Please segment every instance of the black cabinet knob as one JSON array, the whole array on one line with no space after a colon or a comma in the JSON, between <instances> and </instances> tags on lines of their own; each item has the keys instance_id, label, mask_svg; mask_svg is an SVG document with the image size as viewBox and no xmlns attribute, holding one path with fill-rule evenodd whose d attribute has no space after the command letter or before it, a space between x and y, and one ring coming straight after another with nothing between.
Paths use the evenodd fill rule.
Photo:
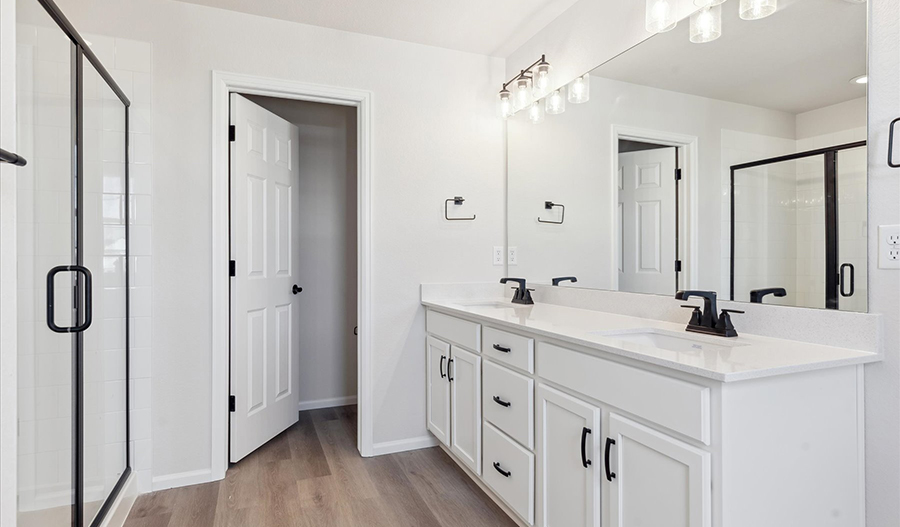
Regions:
<instances>
[{"instance_id":1,"label":"black cabinet knob","mask_svg":"<svg viewBox=\"0 0 900 527\"><path fill-rule=\"evenodd\" d=\"M303 289L295 284L295 285L292 286L292 293L295 295L301 292L302 292Z\"/></svg>"}]
</instances>

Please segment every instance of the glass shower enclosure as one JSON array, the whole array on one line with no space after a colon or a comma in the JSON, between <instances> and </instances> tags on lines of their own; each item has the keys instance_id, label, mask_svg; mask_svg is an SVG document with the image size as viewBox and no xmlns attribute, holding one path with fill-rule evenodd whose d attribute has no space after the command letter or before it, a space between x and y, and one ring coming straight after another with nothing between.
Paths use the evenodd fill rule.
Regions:
<instances>
[{"instance_id":1,"label":"glass shower enclosure","mask_svg":"<svg viewBox=\"0 0 900 527\"><path fill-rule=\"evenodd\" d=\"M129 116L129 99L74 27L51 0L17 0L17 153L28 161L17 173L19 372L18 524L22 527L78 527L99 525L131 473L129 434Z\"/></svg>"},{"instance_id":2,"label":"glass shower enclosure","mask_svg":"<svg viewBox=\"0 0 900 527\"><path fill-rule=\"evenodd\" d=\"M751 291L780 289L783 294L766 296L765 303L860 312L867 312L867 172L866 141L858 141L731 166L731 300L754 301Z\"/></svg>"}]
</instances>

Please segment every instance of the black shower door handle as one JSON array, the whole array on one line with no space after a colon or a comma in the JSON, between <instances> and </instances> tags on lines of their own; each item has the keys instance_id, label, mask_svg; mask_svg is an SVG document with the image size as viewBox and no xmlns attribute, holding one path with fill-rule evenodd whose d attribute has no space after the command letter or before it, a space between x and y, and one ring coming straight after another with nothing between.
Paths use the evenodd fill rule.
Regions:
<instances>
[{"instance_id":1,"label":"black shower door handle","mask_svg":"<svg viewBox=\"0 0 900 527\"><path fill-rule=\"evenodd\" d=\"M842 297L849 297L853 295L855 291L855 269L853 265L849 263L845 263L840 266L840 293ZM849 268L850 272L849 283L850 289L849 293L845 292L845 274L844 272L845 268Z\"/></svg>"},{"instance_id":2,"label":"black shower door handle","mask_svg":"<svg viewBox=\"0 0 900 527\"><path fill-rule=\"evenodd\" d=\"M894 130L897 123L900 122L900 118L896 118L890 123L889 128L889 135L888 142L889 140L888 151L888 163L889 167L894 168L900 168L900 163L895 163L894 160L893 150L894 136Z\"/></svg>"},{"instance_id":3,"label":"black shower door handle","mask_svg":"<svg viewBox=\"0 0 900 527\"><path fill-rule=\"evenodd\" d=\"M92 320L92 276L90 271L85 267L78 265L63 265L54 267L47 273L47 325L53 331L59 333L75 333L82 332L90 327ZM84 276L84 319L82 323L71 327L60 327L55 324L55 311L54 307L55 297L55 276L61 272L75 272Z\"/></svg>"}]
</instances>

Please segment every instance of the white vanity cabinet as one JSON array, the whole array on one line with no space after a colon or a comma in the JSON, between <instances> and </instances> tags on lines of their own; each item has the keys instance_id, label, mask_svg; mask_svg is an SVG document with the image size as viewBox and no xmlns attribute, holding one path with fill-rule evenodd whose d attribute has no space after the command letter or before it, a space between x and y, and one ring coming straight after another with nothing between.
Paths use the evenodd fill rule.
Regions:
<instances>
[{"instance_id":1,"label":"white vanity cabinet","mask_svg":"<svg viewBox=\"0 0 900 527\"><path fill-rule=\"evenodd\" d=\"M863 369L859 363L729 380L719 380L571 342L571 337L553 338L551 331L521 328L473 313L456 317L429 308L427 350L428 376L428 427L452 456L521 527L863 527L865 523Z\"/></svg>"}]
</instances>

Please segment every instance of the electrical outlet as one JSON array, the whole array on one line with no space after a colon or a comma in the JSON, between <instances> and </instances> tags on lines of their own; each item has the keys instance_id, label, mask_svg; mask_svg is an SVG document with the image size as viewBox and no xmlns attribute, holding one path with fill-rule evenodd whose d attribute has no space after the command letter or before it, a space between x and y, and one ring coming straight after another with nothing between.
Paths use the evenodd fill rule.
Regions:
<instances>
[{"instance_id":1,"label":"electrical outlet","mask_svg":"<svg viewBox=\"0 0 900 527\"><path fill-rule=\"evenodd\" d=\"M509 265L517 265L517 247L509 247L508 250L508 259L507 261Z\"/></svg>"},{"instance_id":2,"label":"electrical outlet","mask_svg":"<svg viewBox=\"0 0 900 527\"><path fill-rule=\"evenodd\" d=\"M900 269L900 225L881 225L878 231L878 240L879 268L884 269Z\"/></svg>"},{"instance_id":3,"label":"electrical outlet","mask_svg":"<svg viewBox=\"0 0 900 527\"><path fill-rule=\"evenodd\" d=\"M498 266L503 265L503 258L504 246L494 246L493 249L493 256L492 254L493 265Z\"/></svg>"}]
</instances>

